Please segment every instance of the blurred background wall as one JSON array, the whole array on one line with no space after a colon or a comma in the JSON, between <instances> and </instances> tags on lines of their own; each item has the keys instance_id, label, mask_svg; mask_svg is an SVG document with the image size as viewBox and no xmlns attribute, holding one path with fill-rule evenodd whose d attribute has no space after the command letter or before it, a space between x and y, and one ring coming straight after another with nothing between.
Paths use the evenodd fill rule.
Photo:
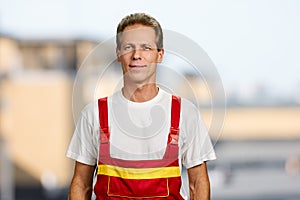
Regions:
<instances>
[{"instance_id":1,"label":"blurred background wall","mask_svg":"<svg viewBox=\"0 0 300 200\"><path fill-rule=\"evenodd\" d=\"M300 41L298 37L300 33L299 12L300 4L297 0L235 1L228 0L224 1L174 2L167 1L160 4L134 1L125 3L120 1L107 2L97 1L74 2L70 1L34 1L0 0L0 162L0 200L21 199L65 199L73 170L73 162L64 156L74 129L76 114L72 106L74 102L74 90L73 85L77 74L82 66L91 67L88 80L80 80L79 96L75 97L80 108L92 100L111 93L120 81L121 72L118 65L112 65L111 69L103 79L100 92L93 89L99 82L97 71L105 61L89 56L100 43L113 36L118 22L127 14L138 11L150 13L159 20L164 28L180 32L193 40L204 49L215 64L223 83L226 96L226 117L221 131L211 135L219 159L208 163L212 187L212 199L300 199L300 193L300 63L298 58ZM186 79L189 85L170 79L171 84L176 82L176 90L185 97L200 105L200 110L208 128L211 124L212 115L211 94L202 77L171 62ZM113 61L115 55L109 55Z\"/></svg>"}]
</instances>

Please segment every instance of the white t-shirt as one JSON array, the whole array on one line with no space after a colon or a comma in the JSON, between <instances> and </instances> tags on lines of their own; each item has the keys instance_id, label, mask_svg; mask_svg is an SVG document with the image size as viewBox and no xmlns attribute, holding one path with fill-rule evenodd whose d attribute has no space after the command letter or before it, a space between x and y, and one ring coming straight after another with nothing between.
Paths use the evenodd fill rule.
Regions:
<instances>
[{"instance_id":1,"label":"white t-shirt","mask_svg":"<svg viewBox=\"0 0 300 200\"><path fill-rule=\"evenodd\" d=\"M108 121L110 129L110 146L111 157L129 160L162 159L167 144L167 140L170 128L171 112L171 103L172 95L166 92L160 88L157 96L150 100L145 102L133 102L126 99L120 90L108 98ZM212 160L216 158L210 138L206 127L196 106L182 97L181 102L181 111L179 127L180 131L179 136L179 165L184 165L187 169L200 164L208 160ZM79 162L93 166L97 164L99 147L99 125L98 102L94 101L86 106L82 111L67 152L66 156ZM182 185L180 193L186 200L188 192Z\"/></svg>"}]
</instances>

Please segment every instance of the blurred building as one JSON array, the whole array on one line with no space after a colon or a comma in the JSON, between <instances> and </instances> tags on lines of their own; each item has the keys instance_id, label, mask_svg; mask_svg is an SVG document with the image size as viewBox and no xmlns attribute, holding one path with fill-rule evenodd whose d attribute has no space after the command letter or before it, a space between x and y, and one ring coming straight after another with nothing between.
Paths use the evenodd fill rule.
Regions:
<instances>
[{"instance_id":1,"label":"blurred building","mask_svg":"<svg viewBox=\"0 0 300 200\"><path fill-rule=\"evenodd\" d=\"M46 190L56 191L68 186L73 169L71 161L65 157L65 152L74 128L72 112L72 90L74 75L79 65L92 48L98 43L96 41L80 40L26 40L18 39L6 36L0 36L0 138L2 146L6 147L5 152L8 152L8 157L6 161L1 158L1 161L6 162L10 161L12 163L13 171L12 177L14 186L21 191L25 188L29 189L34 188L43 188ZM4 165L0 165L1 175L9 176L9 174L5 175ZM3 181L0 181L0 187L4 187ZM1 180L6 180L3 176Z\"/></svg>"}]
</instances>

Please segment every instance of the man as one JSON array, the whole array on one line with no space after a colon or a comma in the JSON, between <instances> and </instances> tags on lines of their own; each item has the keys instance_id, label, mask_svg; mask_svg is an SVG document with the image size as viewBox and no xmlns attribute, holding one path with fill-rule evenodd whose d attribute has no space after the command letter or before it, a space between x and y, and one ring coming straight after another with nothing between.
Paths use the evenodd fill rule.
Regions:
<instances>
[{"instance_id":1,"label":"man","mask_svg":"<svg viewBox=\"0 0 300 200\"><path fill-rule=\"evenodd\" d=\"M152 17L143 13L136 13L125 17L119 24L117 30L117 45L116 52L118 61L122 65L124 85L122 89L107 98L103 98L88 105L83 109L68 150L66 155L76 161L73 179L70 187L69 200L76 200L91 199L93 191L97 199L111 199L115 200L128 199L188 199L188 191L183 190L181 169L183 164L187 169L190 194L190 199L195 200L201 199L210 200L210 185L205 161L215 159L215 155L205 126L200 116L197 108L184 98L180 98L170 94L158 87L156 83L156 73L157 63L162 62L164 54L163 43L163 34L159 23Z\"/></svg>"}]
</instances>

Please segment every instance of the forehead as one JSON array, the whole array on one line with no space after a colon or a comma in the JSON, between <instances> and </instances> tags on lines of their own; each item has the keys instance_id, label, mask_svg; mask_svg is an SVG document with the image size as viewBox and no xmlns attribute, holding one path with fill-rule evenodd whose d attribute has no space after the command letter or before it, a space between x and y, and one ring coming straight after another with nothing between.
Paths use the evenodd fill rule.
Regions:
<instances>
[{"instance_id":1,"label":"forehead","mask_svg":"<svg viewBox=\"0 0 300 200\"><path fill-rule=\"evenodd\" d=\"M139 24L135 24L133 25L127 26L122 33L120 38L120 42L123 43L156 43L156 35L155 30L151 27Z\"/></svg>"}]
</instances>

